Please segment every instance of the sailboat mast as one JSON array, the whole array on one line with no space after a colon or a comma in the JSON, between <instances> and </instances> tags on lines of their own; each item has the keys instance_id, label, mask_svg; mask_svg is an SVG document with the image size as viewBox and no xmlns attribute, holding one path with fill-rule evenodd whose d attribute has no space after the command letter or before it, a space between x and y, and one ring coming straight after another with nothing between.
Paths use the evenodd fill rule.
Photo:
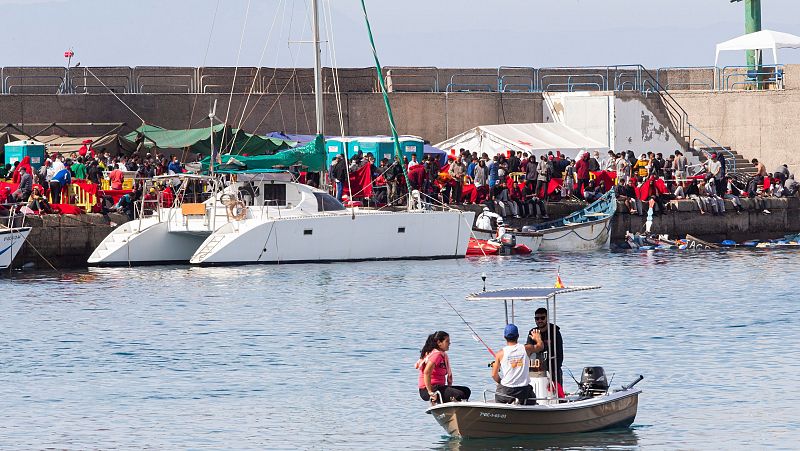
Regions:
<instances>
[{"instance_id":1,"label":"sailboat mast","mask_svg":"<svg viewBox=\"0 0 800 451\"><path fill-rule=\"evenodd\" d=\"M312 0L312 22L313 34L314 56L314 71L315 93L316 134L324 134L324 123L322 89L322 78L321 55L320 43L319 20L319 15L318 0Z\"/></svg>"}]
</instances>

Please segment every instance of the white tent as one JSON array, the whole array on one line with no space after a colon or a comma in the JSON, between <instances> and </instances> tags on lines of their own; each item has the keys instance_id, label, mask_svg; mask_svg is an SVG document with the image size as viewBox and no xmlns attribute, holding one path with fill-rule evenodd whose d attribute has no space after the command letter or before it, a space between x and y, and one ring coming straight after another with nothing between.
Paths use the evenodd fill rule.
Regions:
<instances>
[{"instance_id":1,"label":"white tent","mask_svg":"<svg viewBox=\"0 0 800 451\"><path fill-rule=\"evenodd\" d=\"M478 126L435 145L435 147L445 150L464 148L472 152L485 153L491 157L509 150L540 154L549 151L559 151L569 157L574 158L581 150L607 152L610 148L602 143L586 136L574 129L559 123L533 123L531 124L511 124Z\"/></svg>"},{"instance_id":2,"label":"white tent","mask_svg":"<svg viewBox=\"0 0 800 451\"><path fill-rule=\"evenodd\" d=\"M772 49L774 63L778 64L777 50L781 48L800 48L800 37L791 34L769 30L763 30L757 32L746 34L730 40L717 44L716 49L715 68L719 59L720 51L755 50Z\"/></svg>"}]
</instances>

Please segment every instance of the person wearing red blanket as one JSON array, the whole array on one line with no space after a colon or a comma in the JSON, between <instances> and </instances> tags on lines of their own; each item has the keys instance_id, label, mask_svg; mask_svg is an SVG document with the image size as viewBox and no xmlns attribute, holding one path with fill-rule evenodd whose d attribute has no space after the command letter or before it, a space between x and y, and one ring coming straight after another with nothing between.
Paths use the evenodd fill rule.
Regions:
<instances>
[{"instance_id":1,"label":"person wearing red blanket","mask_svg":"<svg viewBox=\"0 0 800 451\"><path fill-rule=\"evenodd\" d=\"M575 164L575 170L577 178L577 187L574 193L583 200L583 193L587 186L589 181L589 177L590 173L589 168L589 153L584 151L584 152Z\"/></svg>"},{"instance_id":2,"label":"person wearing red blanket","mask_svg":"<svg viewBox=\"0 0 800 451\"><path fill-rule=\"evenodd\" d=\"M20 172L22 168L26 168L27 174L33 175L33 172L30 161L30 156L25 156L19 163L15 168L12 177L12 183L19 183L21 175Z\"/></svg>"},{"instance_id":3,"label":"person wearing red blanket","mask_svg":"<svg viewBox=\"0 0 800 451\"><path fill-rule=\"evenodd\" d=\"M425 169L424 165L418 163L415 165L409 165L408 170L407 168L409 181L412 189L422 190L424 186L426 175Z\"/></svg>"},{"instance_id":4,"label":"person wearing red blanket","mask_svg":"<svg viewBox=\"0 0 800 451\"><path fill-rule=\"evenodd\" d=\"M669 193L663 180L652 175L646 179L644 183L639 189L639 199L645 202L649 202L652 207L657 206L658 208L656 213L663 215L665 210L665 202L669 200Z\"/></svg>"}]
</instances>

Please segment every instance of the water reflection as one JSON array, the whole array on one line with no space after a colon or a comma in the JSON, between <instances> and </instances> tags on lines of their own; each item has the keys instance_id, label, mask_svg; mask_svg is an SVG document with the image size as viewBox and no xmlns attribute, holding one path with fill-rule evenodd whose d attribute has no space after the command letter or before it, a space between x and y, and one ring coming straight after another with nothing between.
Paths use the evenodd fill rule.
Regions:
<instances>
[{"instance_id":1,"label":"water reflection","mask_svg":"<svg viewBox=\"0 0 800 451\"><path fill-rule=\"evenodd\" d=\"M639 449L639 442L636 430L626 428L620 429L578 434L545 435L532 437L512 437L500 439L463 439L453 438L443 439L434 449L452 451L481 451L504 450L568 450L609 449L620 450Z\"/></svg>"}]
</instances>

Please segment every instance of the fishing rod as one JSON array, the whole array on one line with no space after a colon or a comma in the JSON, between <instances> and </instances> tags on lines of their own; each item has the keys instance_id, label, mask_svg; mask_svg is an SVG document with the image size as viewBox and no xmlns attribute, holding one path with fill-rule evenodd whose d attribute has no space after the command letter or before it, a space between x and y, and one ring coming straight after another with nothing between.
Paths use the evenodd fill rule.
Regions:
<instances>
[{"instance_id":1,"label":"fishing rod","mask_svg":"<svg viewBox=\"0 0 800 451\"><path fill-rule=\"evenodd\" d=\"M473 334L474 337L478 339L478 340L488 351L495 358L495 352L484 342L473 328L446 298L442 294L440 296L460 318Z\"/></svg>"}]
</instances>

